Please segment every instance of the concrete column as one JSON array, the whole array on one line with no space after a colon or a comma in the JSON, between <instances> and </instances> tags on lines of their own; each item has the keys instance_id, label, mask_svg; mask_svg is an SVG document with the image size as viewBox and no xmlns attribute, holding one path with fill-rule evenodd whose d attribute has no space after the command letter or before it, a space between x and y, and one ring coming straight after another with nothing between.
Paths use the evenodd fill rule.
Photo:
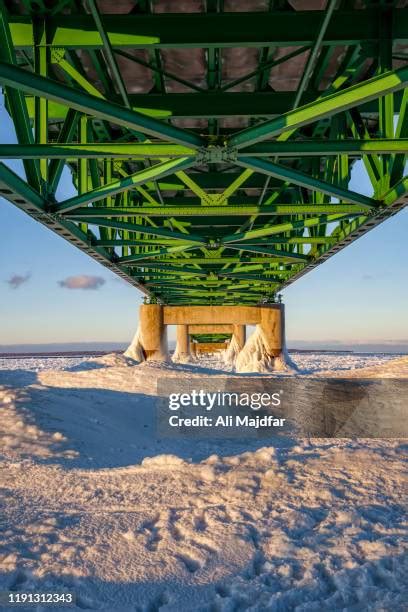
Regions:
<instances>
[{"instance_id":1,"label":"concrete column","mask_svg":"<svg viewBox=\"0 0 408 612\"><path fill-rule=\"evenodd\" d=\"M196 346L197 348L197 343L193 341L190 341L190 354L194 357L195 357L197 353Z\"/></svg>"},{"instance_id":2,"label":"concrete column","mask_svg":"<svg viewBox=\"0 0 408 612\"><path fill-rule=\"evenodd\" d=\"M261 314L261 320L260 325L265 339L267 351L271 357L276 357L280 356L283 350L285 343L284 312L284 304L269 304L271 305L260 306Z\"/></svg>"},{"instance_id":3,"label":"concrete column","mask_svg":"<svg viewBox=\"0 0 408 612\"><path fill-rule=\"evenodd\" d=\"M238 345L240 351L244 347L246 340L246 326L244 325L238 324L234 324L233 327L233 335Z\"/></svg>"},{"instance_id":4,"label":"concrete column","mask_svg":"<svg viewBox=\"0 0 408 612\"><path fill-rule=\"evenodd\" d=\"M147 360L154 360L165 361L168 359L167 346L167 335L163 317L163 306L159 304L144 304L140 306L139 314L141 337L141 344Z\"/></svg>"},{"instance_id":5,"label":"concrete column","mask_svg":"<svg viewBox=\"0 0 408 612\"><path fill-rule=\"evenodd\" d=\"M177 326L177 345L176 350L177 356L179 360L187 360L190 356L190 347L188 329L188 324L181 324Z\"/></svg>"}]
</instances>

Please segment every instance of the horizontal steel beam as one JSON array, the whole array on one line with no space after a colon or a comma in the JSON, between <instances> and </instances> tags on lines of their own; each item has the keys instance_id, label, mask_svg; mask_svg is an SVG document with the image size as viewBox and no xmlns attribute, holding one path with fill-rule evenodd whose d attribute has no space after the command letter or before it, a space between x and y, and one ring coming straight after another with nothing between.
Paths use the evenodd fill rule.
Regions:
<instances>
[{"instance_id":1,"label":"horizontal steel beam","mask_svg":"<svg viewBox=\"0 0 408 612\"><path fill-rule=\"evenodd\" d=\"M138 255L136 254L120 258L119 262L127 265L136 262L140 262L154 258L157 263L183 266L184 265L193 266L191 265L210 266L222 266L226 264L257 264L255 265L264 264L268 266L272 263L278 265L277 257L283 261L291 261L304 262L308 261L308 257L285 251L269 249L269 258L266 254L266 249L262 249L260 253L265 253L265 256L240 256L208 257L199 257L195 256L187 258L175 257L169 257L158 259L158 252L148 252ZM241 244L236 250L250 250L256 247L247 247ZM189 248L197 248L197 245L190 246ZM214 272L213 267L210 272Z\"/></svg>"},{"instance_id":2,"label":"horizontal steel beam","mask_svg":"<svg viewBox=\"0 0 408 612\"><path fill-rule=\"evenodd\" d=\"M243 243L245 245L252 246L256 246L276 244L332 244L336 241L336 237L327 236L317 237L304 236L288 238L284 237L270 237L265 240L261 239ZM174 245L174 240L160 237L136 240L134 239L121 239L121 238L109 240L97 240L94 244L106 247L127 246L149 246ZM182 244L181 239L177 244Z\"/></svg>"},{"instance_id":3,"label":"horizontal steel beam","mask_svg":"<svg viewBox=\"0 0 408 612\"><path fill-rule=\"evenodd\" d=\"M162 94L154 93L129 95L129 101L133 110L149 117L166 120L172 117L191 118L189 117L220 118L233 116L272 118L282 114L292 107L295 99L295 92L286 91L272 92L238 92L224 93L207 91L202 93L170 93ZM49 116L53 120L66 118L67 106L52 101L49 105ZM374 99L358 105L359 110L362 115L378 115L378 105ZM302 95L301 104L310 103L318 97L320 92L314 91L307 91ZM34 119L35 111L35 98L27 96L26 100L29 117ZM395 112L399 111L403 94L396 93ZM113 101L120 103L120 99L113 93Z\"/></svg>"},{"instance_id":4,"label":"horizontal steel beam","mask_svg":"<svg viewBox=\"0 0 408 612\"><path fill-rule=\"evenodd\" d=\"M367 211L367 205L349 204L345 203L339 204L315 204L277 204L261 206L250 205L200 206L175 206L171 204L164 206L145 206L124 208L120 207L84 207L78 208L73 212L64 214L68 219L87 220L93 217L132 217L136 216L149 217L199 217L218 216L223 217L257 215L266 216L308 214L329 214L342 213L359 214Z\"/></svg>"},{"instance_id":5,"label":"horizontal steel beam","mask_svg":"<svg viewBox=\"0 0 408 612\"><path fill-rule=\"evenodd\" d=\"M322 156L350 155L354 157L371 154L390 154L403 153L408 154L408 138L394 139L380 139L374 138L369 140L357 139L325 140L327 139L303 140L275 141L261 142L246 148L240 150L239 155L260 157L271 156L287 157Z\"/></svg>"},{"instance_id":6,"label":"horizontal steel beam","mask_svg":"<svg viewBox=\"0 0 408 612\"><path fill-rule=\"evenodd\" d=\"M166 13L147 15L138 13L122 15L104 14L102 20L112 48L225 47L264 47L313 45L318 36L325 12L317 11L294 11L227 13ZM377 44L380 37L381 7L350 11L337 10L335 17L328 26L322 45L353 45L370 42ZM72 15L68 14L48 17L48 42L50 46L72 49L103 49L103 43L91 15ZM9 20L13 43L16 49L31 50L34 43L33 28L30 17L12 15ZM395 8L390 25L390 32L395 41L408 41L408 10Z\"/></svg>"},{"instance_id":7,"label":"horizontal steel beam","mask_svg":"<svg viewBox=\"0 0 408 612\"><path fill-rule=\"evenodd\" d=\"M0 144L0 159L66 159L73 160L86 158L89 159L115 159L156 158L191 157L197 154L197 150L181 145L167 143L163 144L159 143L126 143L114 144L110 143L68 144L38 144L26 145L4 144Z\"/></svg>"},{"instance_id":8,"label":"horizontal steel beam","mask_svg":"<svg viewBox=\"0 0 408 612\"><path fill-rule=\"evenodd\" d=\"M84 158L91 159L135 159L195 156L198 151L184 146L168 143L164 144L152 143L126 143L68 144L29 144L25 145L13 144L2 144L0 148L0 159L67 159L71 161ZM328 140L323 139L307 140L273 141L260 143L241 150L238 156L248 156L263 157L274 156L285 157L334 156L342 154L358 157L370 154L408 154L408 138L392 139L373 139L368 140L358 139Z\"/></svg>"},{"instance_id":9,"label":"horizontal steel beam","mask_svg":"<svg viewBox=\"0 0 408 612\"><path fill-rule=\"evenodd\" d=\"M161 236L185 242L196 243L205 245L206 241L203 237L190 234L173 231L173 230L161 227L155 227L148 225L143 225L132 223L128 223L116 220L111 220L97 217L93 219L92 224L103 227L126 230L129 232L136 232L147 235L157 236ZM55 218L64 219L63 215L54 215Z\"/></svg>"}]
</instances>

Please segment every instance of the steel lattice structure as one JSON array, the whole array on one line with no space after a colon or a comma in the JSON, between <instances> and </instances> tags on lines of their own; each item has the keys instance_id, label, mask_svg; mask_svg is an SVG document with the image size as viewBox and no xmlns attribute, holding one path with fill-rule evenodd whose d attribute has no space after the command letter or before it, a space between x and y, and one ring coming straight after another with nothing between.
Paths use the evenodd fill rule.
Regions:
<instances>
[{"instance_id":1,"label":"steel lattice structure","mask_svg":"<svg viewBox=\"0 0 408 612\"><path fill-rule=\"evenodd\" d=\"M0 2L0 77L7 108L15 125L18 145L0 144L0 159L23 158L26 177L24 181L0 161L0 195L144 292L150 300L168 304L254 304L275 299L276 293L408 204L408 178L405 174L408 148L408 6L406 1L334 0L311 1L259 0L130 1L25 0ZM352 166L361 158L373 187L371 198L349 189ZM78 195L57 201L56 194L64 166L70 167Z\"/></svg>"}]
</instances>

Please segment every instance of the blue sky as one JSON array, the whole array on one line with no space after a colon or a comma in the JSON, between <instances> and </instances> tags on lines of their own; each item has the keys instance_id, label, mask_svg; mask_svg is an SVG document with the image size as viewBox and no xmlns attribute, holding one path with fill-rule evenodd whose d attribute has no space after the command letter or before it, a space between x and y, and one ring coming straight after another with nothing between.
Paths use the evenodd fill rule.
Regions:
<instances>
[{"instance_id":1,"label":"blue sky","mask_svg":"<svg viewBox=\"0 0 408 612\"><path fill-rule=\"evenodd\" d=\"M123 281L67 242L33 220L0 197L0 345L19 344L104 341L125 343L131 339L137 324L137 310L142 300L140 292ZM408 209L373 230L283 291L286 310L288 344L293 345L296 341L325 342L336 341L349 343L394 342L408 341L408 246ZM59 284L71 276L99 276L102 280L96 289L70 289ZM0 110L0 143L16 142L12 125L2 103ZM351 187L361 193L371 194L368 180L360 164L353 172ZM58 195L62 199L74 194L69 172L65 170ZM10 160L9 165L17 172L22 173L22 163Z\"/></svg>"}]
</instances>

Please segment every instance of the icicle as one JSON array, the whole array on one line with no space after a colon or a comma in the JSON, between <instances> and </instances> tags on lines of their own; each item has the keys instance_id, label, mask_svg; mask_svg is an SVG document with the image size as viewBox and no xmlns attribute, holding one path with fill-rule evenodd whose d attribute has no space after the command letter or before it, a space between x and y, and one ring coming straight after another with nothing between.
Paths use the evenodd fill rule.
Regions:
<instances>
[{"instance_id":1,"label":"icicle","mask_svg":"<svg viewBox=\"0 0 408 612\"><path fill-rule=\"evenodd\" d=\"M274 359L268 354L266 342L261 327L257 325L254 333L250 336L245 345L237 357L236 362L236 371L240 373L249 372L271 372L274 368Z\"/></svg>"},{"instance_id":2,"label":"icicle","mask_svg":"<svg viewBox=\"0 0 408 612\"><path fill-rule=\"evenodd\" d=\"M240 351L240 347L234 335L233 334L231 340L226 350L222 354L222 360L226 365L230 366L234 366L236 362L237 357Z\"/></svg>"},{"instance_id":3,"label":"icicle","mask_svg":"<svg viewBox=\"0 0 408 612\"><path fill-rule=\"evenodd\" d=\"M145 361L145 357L141 341L141 330L139 325L136 332L136 333L131 343L125 352L124 355L134 360L135 361L140 362Z\"/></svg>"}]
</instances>

